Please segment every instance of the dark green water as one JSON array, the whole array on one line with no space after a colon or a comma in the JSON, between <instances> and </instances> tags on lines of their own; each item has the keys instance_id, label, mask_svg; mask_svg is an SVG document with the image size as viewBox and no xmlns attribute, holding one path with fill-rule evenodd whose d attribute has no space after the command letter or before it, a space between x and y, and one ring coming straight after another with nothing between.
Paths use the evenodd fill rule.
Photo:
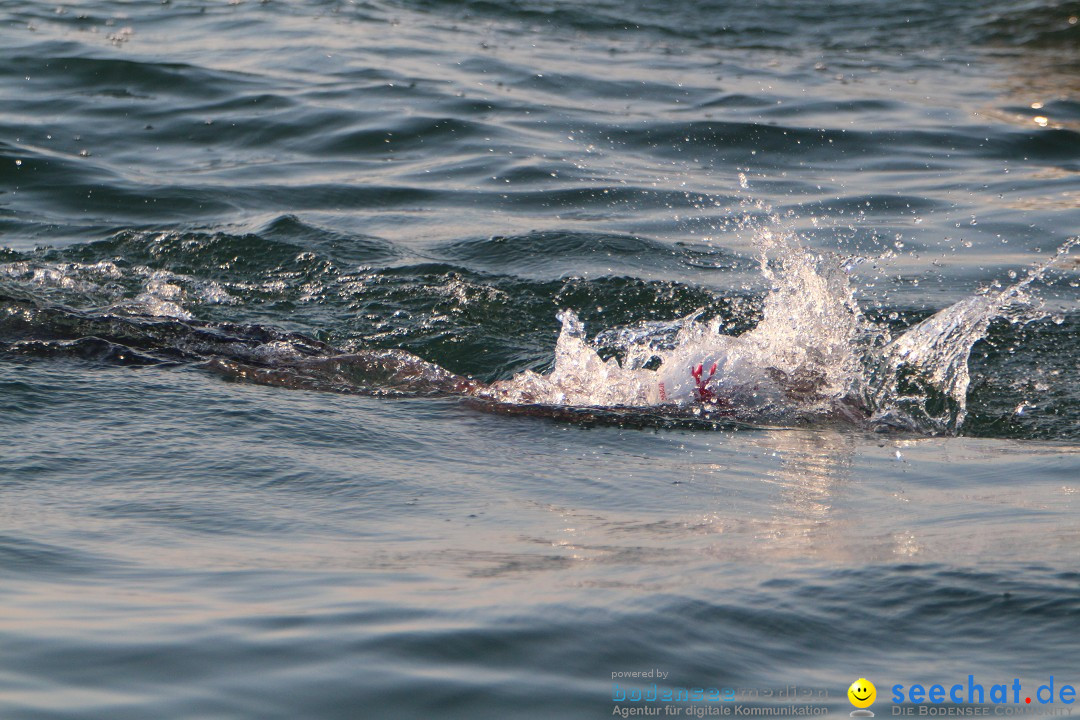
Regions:
<instances>
[{"instance_id":1,"label":"dark green water","mask_svg":"<svg viewBox=\"0 0 1080 720\"><path fill-rule=\"evenodd\" d=\"M739 703L674 703L679 712L738 706L788 711L797 703L773 692L793 685L815 693L806 704L846 717L848 684L863 676L878 685L877 716L892 713L892 685L967 683L1080 684L1080 453L1080 313L1076 251L1063 257L975 336L960 426L907 426L824 414L699 417L657 409L503 408L465 397L443 371L489 383L552 370L561 309L577 312L602 355L624 359L618 328L663 327L701 308L733 334L756 327L782 283L760 272L764 234L789 230L821 267L843 266L864 322L892 337L957 301L1017 284L1080 232L1080 4L1073 2L845 3L445 2L102 2L60 5L0 0L0 708L3 718L597 718L650 703L615 702L614 673L662 670L670 687L740 688ZM412 375L371 365L371 351L403 350L429 363Z\"/></svg>"}]
</instances>

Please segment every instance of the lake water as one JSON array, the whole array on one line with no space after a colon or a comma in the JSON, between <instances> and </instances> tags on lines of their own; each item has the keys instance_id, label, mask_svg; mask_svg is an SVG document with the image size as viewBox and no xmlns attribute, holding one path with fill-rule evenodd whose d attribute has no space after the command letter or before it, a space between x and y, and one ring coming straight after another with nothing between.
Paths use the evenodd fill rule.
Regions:
<instances>
[{"instance_id":1,"label":"lake water","mask_svg":"<svg viewBox=\"0 0 1080 720\"><path fill-rule=\"evenodd\" d=\"M56 4L0 0L0 713L6 718L601 718L636 708L689 717L728 711L849 713L848 685L862 677L877 685L876 715L892 715L894 686L963 684L961 711L971 682L1024 688L988 714L1070 709L1059 690L1080 682L1080 303L1080 32L1078 2L712 2L185 0ZM721 700L650 701L656 688L716 689ZM717 359L718 377L695 390L690 372ZM1055 705L1036 694L1054 676ZM676 381L692 400L667 397Z\"/></svg>"}]
</instances>

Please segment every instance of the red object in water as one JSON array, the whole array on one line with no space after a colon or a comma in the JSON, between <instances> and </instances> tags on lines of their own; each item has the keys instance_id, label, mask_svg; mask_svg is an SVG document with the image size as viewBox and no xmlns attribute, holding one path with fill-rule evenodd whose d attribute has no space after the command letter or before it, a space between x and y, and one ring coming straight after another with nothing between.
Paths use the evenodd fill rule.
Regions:
<instances>
[{"instance_id":1,"label":"red object in water","mask_svg":"<svg viewBox=\"0 0 1080 720\"><path fill-rule=\"evenodd\" d=\"M718 365L715 361L711 367L708 376L703 379L703 364L699 363L696 367L691 368L691 375L695 382L698 400L704 403L716 401L716 395L707 387L712 378L717 370Z\"/></svg>"}]
</instances>

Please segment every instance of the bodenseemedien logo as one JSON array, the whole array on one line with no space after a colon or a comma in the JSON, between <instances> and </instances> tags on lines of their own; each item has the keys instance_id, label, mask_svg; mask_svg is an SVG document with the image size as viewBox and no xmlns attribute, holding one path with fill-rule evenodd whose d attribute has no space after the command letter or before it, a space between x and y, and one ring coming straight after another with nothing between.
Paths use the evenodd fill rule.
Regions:
<instances>
[{"instance_id":1,"label":"bodenseemedien logo","mask_svg":"<svg viewBox=\"0 0 1080 720\"><path fill-rule=\"evenodd\" d=\"M856 709L850 713L850 717L874 717L874 713L867 709L872 705L876 698L876 688L871 682L864 678L860 678L852 683L848 690L848 696L849 700Z\"/></svg>"}]
</instances>

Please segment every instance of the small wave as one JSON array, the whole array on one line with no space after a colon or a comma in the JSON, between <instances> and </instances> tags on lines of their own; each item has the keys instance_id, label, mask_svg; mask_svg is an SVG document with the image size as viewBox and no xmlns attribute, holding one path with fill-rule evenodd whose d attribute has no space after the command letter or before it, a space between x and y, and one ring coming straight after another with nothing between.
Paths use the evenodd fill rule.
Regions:
<instances>
[{"instance_id":1,"label":"small wave","mask_svg":"<svg viewBox=\"0 0 1080 720\"><path fill-rule=\"evenodd\" d=\"M1080 34L1080 28L1077 24L1077 17L1080 13L1080 2L1071 0L1066 2L1044 3L1028 3L1019 8L1011 8L984 21L981 26L984 39L996 44L1042 49L1073 50L1077 47L1077 39Z\"/></svg>"}]
</instances>

